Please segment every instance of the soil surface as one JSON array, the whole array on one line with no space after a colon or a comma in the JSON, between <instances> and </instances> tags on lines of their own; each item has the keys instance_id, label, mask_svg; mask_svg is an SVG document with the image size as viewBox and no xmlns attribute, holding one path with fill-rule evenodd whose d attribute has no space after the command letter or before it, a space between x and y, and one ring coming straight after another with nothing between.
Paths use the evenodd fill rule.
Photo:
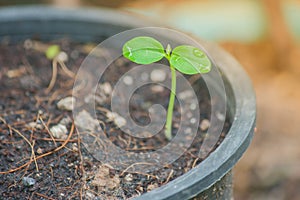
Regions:
<instances>
[{"instance_id":1,"label":"soil surface","mask_svg":"<svg viewBox=\"0 0 300 200\"><path fill-rule=\"evenodd\" d=\"M114 169L109 165L96 160L84 147L80 137L74 126L71 108L72 102L71 98L75 75L81 64L93 45L75 43L65 39L44 43L33 40L28 40L15 44L5 41L0 44L0 181L0 199L96 199L127 199L135 197L152 190L173 180L193 168L206 157L199 157L199 147L207 135L206 131L209 126L211 103L206 87L200 87L202 82L201 77L187 77L196 91L201 112L198 132L189 149L178 159L173 163L165 166L159 170L145 173ZM108 139L116 146L130 152L150 152L167 145L169 141L165 137L162 130L154 136L146 139L138 139L123 132L118 126L118 122L114 121L109 115L111 111L111 90L122 75L134 66L123 57L112 64L100 81L96 94L96 105L97 119L100 123ZM130 102L131 117L140 125L145 125L149 123L148 108L153 104L159 104L167 109L170 90L148 85L136 90ZM58 44L64 53L62 57L63 63L47 59L44 52L51 44ZM176 134L181 115L177 100L175 104L173 123L173 134ZM230 123L226 122L222 133L215 147L217 147L226 135ZM57 63L57 79L53 79L53 72ZM64 59L67 54L68 59Z\"/></svg>"}]
</instances>

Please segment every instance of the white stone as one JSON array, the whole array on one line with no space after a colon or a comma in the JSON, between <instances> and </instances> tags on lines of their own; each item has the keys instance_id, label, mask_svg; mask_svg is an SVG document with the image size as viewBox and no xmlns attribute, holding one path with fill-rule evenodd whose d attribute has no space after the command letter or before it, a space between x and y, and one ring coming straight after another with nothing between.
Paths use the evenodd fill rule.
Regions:
<instances>
[{"instance_id":1,"label":"white stone","mask_svg":"<svg viewBox=\"0 0 300 200\"><path fill-rule=\"evenodd\" d=\"M155 82L161 82L165 80L166 78L166 74L164 70L158 69L156 69L152 71L150 75L151 80Z\"/></svg>"},{"instance_id":2,"label":"white stone","mask_svg":"<svg viewBox=\"0 0 300 200\"><path fill-rule=\"evenodd\" d=\"M203 131L207 130L210 126L210 121L207 119L203 119L200 124L200 129Z\"/></svg>"},{"instance_id":3,"label":"white stone","mask_svg":"<svg viewBox=\"0 0 300 200\"><path fill-rule=\"evenodd\" d=\"M68 131L65 125L59 124L56 125L50 128L50 131L53 136L53 137L61 139L65 139L67 137L67 133Z\"/></svg>"},{"instance_id":4,"label":"white stone","mask_svg":"<svg viewBox=\"0 0 300 200\"><path fill-rule=\"evenodd\" d=\"M128 174L124 177L125 181L130 182L133 180L133 175L132 174Z\"/></svg>"},{"instance_id":5,"label":"white stone","mask_svg":"<svg viewBox=\"0 0 300 200\"><path fill-rule=\"evenodd\" d=\"M118 127L122 127L122 126L126 125L126 119L119 115L118 113L112 112L110 112L110 111L106 113L106 117L107 117L109 121L113 121Z\"/></svg>"},{"instance_id":6,"label":"white stone","mask_svg":"<svg viewBox=\"0 0 300 200\"><path fill-rule=\"evenodd\" d=\"M59 53L56 58L57 60L63 62L67 62L68 60L68 56L66 52L62 51L60 52Z\"/></svg>"},{"instance_id":7,"label":"white stone","mask_svg":"<svg viewBox=\"0 0 300 200\"><path fill-rule=\"evenodd\" d=\"M126 121L125 118L121 117L122 116L117 116L116 118L115 116L114 122L118 127L122 127L122 126L126 125Z\"/></svg>"},{"instance_id":8,"label":"white stone","mask_svg":"<svg viewBox=\"0 0 300 200\"><path fill-rule=\"evenodd\" d=\"M98 120L93 118L90 113L85 110L81 110L75 117L75 124L77 127L78 128L85 130L93 131L96 130L99 125L99 124Z\"/></svg>"},{"instance_id":9,"label":"white stone","mask_svg":"<svg viewBox=\"0 0 300 200\"><path fill-rule=\"evenodd\" d=\"M225 115L222 113L218 112L217 111L216 116L220 121L224 121L225 119Z\"/></svg>"},{"instance_id":10,"label":"white stone","mask_svg":"<svg viewBox=\"0 0 300 200\"><path fill-rule=\"evenodd\" d=\"M124 76L123 78L123 82L127 85L132 85L133 83L133 78L130 76Z\"/></svg>"},{"instance_id":11,"label":"white stone","mask_svg":"<svg viewBox=\"0 0 300 200\"><path fill-rule=\"evenodd\" d=\"M106 117L107 117L109 121L114 121L114 119L119 115L117 113L108 111L107 113L106 111Z\"/></svg>"},{"instance_id":12,"label":"white stone","mask_svg":"<svg viewBox=\"0 0 300 200\"><path fill-rule=\"evenodd\" d=\"M111 83L106 82L102 84L101 83L99 87L102 89L105 94L110 95L112 92L112 88L110 84Z\"/></svg>"},{"instance_id":13,"label":"white stone","mask_svg":"<svg viewBox=\"0 0 300 200\"><path fill-rule=\"evenodd\" d=\"M184 91L183 91L178 94L178 98L182 100L183 100L193 97L194 93L193 90L186 90Z\"/></svg>"},{"instance_id":14,"label":"white stone","mask_svg":"<svg viewBox=\"0 0 300 200\"><path fill-rule=\"evenodd\" d=\"M197 108L197 104L195 103L191 103L189 107L190 107L191 110L195 110Z\"/></svg>"},{"instance_id":15,"label":"white stone","mask_svg":"<svg viewBox=\"0 0 300 200\"><path fill-rule=\"evenodd\" d=\"M153 85L151 88L152 91L156 93L163 92L164 91L164 87L160 85Z\"/></svg>"},{"instance_id":16,"label":"white stone","mask_svg":"<svg viewBox=\"0 0 300 200\"><path fill-rule=\"evenodd\" d=\"M73 97L67 97L62 99L57 103L57 107L61 110L73 111L71 110L73 110L75 102L75 98Z\"/></svg>"},{"instance_id":17,"label":"white stone","mask_svg":"<svg viewBox=\"0 0 300 200\"><path fill-rule=\"evenodd\" d=\"M195 124L197 120L195 119L197 118L191 118L190 121L190 123Z\"/></svg>"}]
</instances>

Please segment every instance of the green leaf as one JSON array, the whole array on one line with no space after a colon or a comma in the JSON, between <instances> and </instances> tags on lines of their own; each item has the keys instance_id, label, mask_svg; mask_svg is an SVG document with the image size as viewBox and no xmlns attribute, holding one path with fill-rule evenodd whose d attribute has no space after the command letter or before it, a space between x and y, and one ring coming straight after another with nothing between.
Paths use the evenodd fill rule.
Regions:
<instances>
[{"instance_id":1,"label":"green leaf","mask_svg":"<svg viewBox=\"0 0 300 200\"><path fill-rule=\"evenodd\" d=\"M60 47L57 45L52 45L48 47L45 53L47 58L50 60L54 59L60 52Z\"/></svg>"},{"instance_id":2,"label":"green leaf","mask_svg":"<svg viewBox=\"0 0 300 200\"><path fill-rule=\"evenodd\" d=\"M211 69L211 63L209 59L204 52L203 52L199 49L195 47L187 45L183 45L181 46L177 46L177 47L173 49L171 56L170 61L171 66L175 67L177 70L184 74L188 74L190 75L200 73L208 73Z\"/></svg>"},{"instance_id":3,"label":"green leaf","mask_svg":"<svg viewBox=\"0 0 300 200\"><path fill-rule=\"evenodd\" d=\"M161 60L165 55L164 49L161 43L153 38L149 37L142 36L140 37L136 37L126 42L123 47L123 56L134 62L138 64L148 64Z\"/></svg>"}]
</instances>

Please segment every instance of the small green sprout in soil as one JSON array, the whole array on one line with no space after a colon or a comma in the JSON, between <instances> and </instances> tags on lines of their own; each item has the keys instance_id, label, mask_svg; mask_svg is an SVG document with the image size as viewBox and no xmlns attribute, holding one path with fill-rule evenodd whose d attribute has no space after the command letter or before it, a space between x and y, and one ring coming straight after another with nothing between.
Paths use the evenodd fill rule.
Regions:
<instances>
[{"instance_id":1,"label":"small green sprout in soil","mask_svg":"<svg viewBox=\"0 0 300 200\"><path fill-rule=\"evenodd\" d=\"M176 70L184 74L191 75L201 73L208 73L211 69L211 63L209 59L205 53L199 49L193 46L185 45L181 45L176 47L172 50L171 46L168 44L165 50L161 43L152 37L140 36L132 39L126 42L123 47L123 56L135 63L140 64L150 64L159 61L165 57L169 61L171 73L171 89L168 108L167 112L167 116L165 128L165 135L168 140L171 140L172 136L171 130L172 128L172 123L174 104L176 92Z\"/></svg>"},{"instance_id":2,"label":"small green sprout in soil","mask_svg":"<svg viewBox=\"0 0 300 200\"><path fill-rule=\"evenodd\" d=\"M60 46L56 45L52 45L48 47L45 53L46 57L50 60L53 60L61 51Z\"/></svg>"},{"instance_id":3,"label":"small green sprout in soil","mask_svg":"<svg viewBox=\"0 0 300 200\"><path fill-rule=\"evenodd\" d=\"M53 88L56 81L58 70L58 64L60 65L65 74L71 78L75 78L75 74L70 70L69 70L65 64L68 60L68 55L63 51L61 49L59 45L51 45L45 50L45 54L47 58L47 59L52 61L52 77L50 82L46 90L45 91L47 95L52 89Z\"/></svg>"}]
</instances>

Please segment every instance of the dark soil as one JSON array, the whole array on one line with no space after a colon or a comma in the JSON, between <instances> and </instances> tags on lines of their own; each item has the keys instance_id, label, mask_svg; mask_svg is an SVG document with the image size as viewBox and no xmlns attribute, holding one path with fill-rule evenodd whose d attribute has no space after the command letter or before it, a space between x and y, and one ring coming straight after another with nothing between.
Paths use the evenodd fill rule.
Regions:
<instances>
[{"instance_id":1,"label":"dark soil","mask_svg":"<svg viewBox=\"0 0 300 200\"><path fill-rule=\"evenodd\" d=\"M175 162L151 173L143 173L125 172L113 169L109 166L96 160L82 145L78 134L72 123L72 112L59 109L56 102L72 94L74 79L59 68L57 79L54 86L50 92L46 91L52 76L52 62L46 58L43 52L35 48L24 48L24 43L14 44L3 42L0 46L0 158L0 199L96 199L128 199L154 189L182 175L197 165L204 159L198 157L199 147L206 136L205 131L199 129L197 135L188 151ZM154 151L168 143L162 132L148 139L137 139L122 132L113 122L108 120L104 110L111 110L109 97L98 106L97 113L98 120L102 121L106 136L116 145L129 151L138 152ZM130 102L131 115L141 126L150 123L146 105L155 103L160 104L167 108L170 90L165 89L154 94L142 91L151 91L151 85L138 89ZM62 50L66 52L69 58L65 65L75 73L88 53L88 45L71 42L67 39L64 39L41 45L59 44ZM200 124L203 120L210 119L210 101L206 87L198 87L201 82L201 77L195 81L195 77L188 77L197 91L201 115ZM113 63L100 83L108 83L113 87L120 76L132 67L130 63L121 57L117 62ZM66 125L68 132L64 138L53 138L49 130L53 126L61 123L62 118L68 121ZM176 127L181 115L176 102L174 111L173 132L177 131ZM229 127L228 121L217 145L223 140ZM29 143L33 146L35 157L34 157Z\"/></svg>"}]
</instances>

